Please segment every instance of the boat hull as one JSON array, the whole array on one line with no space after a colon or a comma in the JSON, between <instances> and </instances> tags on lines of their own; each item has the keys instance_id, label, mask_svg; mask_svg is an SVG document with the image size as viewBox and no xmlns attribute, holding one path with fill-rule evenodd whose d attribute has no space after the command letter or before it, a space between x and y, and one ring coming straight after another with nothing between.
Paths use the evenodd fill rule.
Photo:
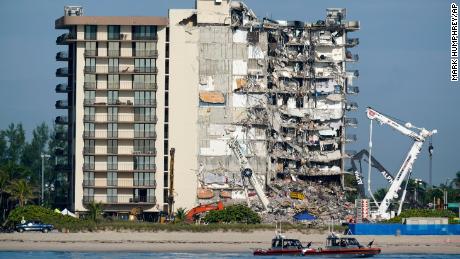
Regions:
<instances>
[{"instance_id":1,"label":"boat hull","mask_svg":"<svg viewBox=\"0 0 460 259\"><path fill-rule=\"evenodd\" d=\"M338 257L351 257L355 258L360 257L362 258L367 257L371 257L377 255L381 253L381 248L344 248L342 249L266 249L258 249L253 252L253 256L315 256Z\"/></svg>"}]
</instances>

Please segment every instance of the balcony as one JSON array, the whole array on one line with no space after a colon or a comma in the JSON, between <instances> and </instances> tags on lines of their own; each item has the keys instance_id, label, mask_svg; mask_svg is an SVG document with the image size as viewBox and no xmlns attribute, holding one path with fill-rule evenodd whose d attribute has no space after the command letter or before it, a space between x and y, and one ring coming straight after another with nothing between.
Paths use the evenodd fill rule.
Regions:
<instances>
[{"instance_id":1,"label":"balcony","mask_svg":"<svg viewBox=\"0 0 460 259\"><path fill-rule=\"evenodd\" d=\"M69 33L65 33L57 37L56 42L57 45L65 45L69 42L67 41L71 39L76 39L76 35L74 34Z\"/></svg>"},{"instance_id":2,"label":"balcony","mask_svg":"<svg viewBox=\"0 0 460 259\"><path fill-rule=\"evenodd\" d=\"M359 58L358 54L352 54L351 52L347 51L346 54L346 61L349 62L356 62L360 59Z\"/></svg>"},{"instance_id":3,"label":"balcony","mask_svg":"<svg viewBox=\"0 0 460 259\"><path fill-rule=\"evenodd\" d=\"M68 117L66 116L57 116L55 119L55 123L57 124L64 125L68 124Z\"/></svg>"},{"instance_id":4,"label":"balcony","mask_svg":"<svg viewBox=\"0 0 460 259\"><path fill-rule=\"evenodd\" d=\"M96 87L96 82L84 82L84 89L87 90L94 90L98 87Z\"/></svg>"},{"instance_id":5,"label":"balcony","mask_svg":"<svg viewBox=\"0 0 460 259\"><path fill-rule=\"evenodd\" d=\"M84 68L84 72L87 73L96 73L96 66L85 66Z\"/></svg>"},{"instance_id":6,"label":"balcony","mask_svg":"<svg viewBox=\"0 0 460 259\"><path fill-rule=\"evenodd\" d=\"M54 152L55 156L65 156L66 154L66 153L64 149L65 148L58 147L56 148L55 148Z\"/></svg>"},{"instance_id":7,"label":"balcony","mask_svg":"<svg viewBox=\"0 0 460 259\"><path fill-rule=\"evenodd\" d=\"M84 163L83 168L83 170L95 170L95 164L93 163Z\"/></svg>"},{"instance_id":8,"label":"balcony","mask_svg":"<svg viewBox=\"0 0 460 259\"><path fill-rule=\"evenodd\" d=\"M56 109L68 109L69 105L68 107L68 101L66 100L59 100L57 101L56 101L55 105Z\"/></svg>"},{"instance_id":9,"label":"balcony","mask_svg":"<svg viewBox=\"0 0 460 259\"><path fill-rule=\"evenodd\" d=\"M349 77L359 77L359 70L353 70L349 71L346 71L346 76Z\"/></svg>"},{"instance_id":10,"label":"balcony","mask_svg":"<svg viewBox=\"0 0 460 259\"><path fill-rule=\"evenodd\" d=\"M135 67L134 69L134 73L157 73L158 71L156 67Z\"/></svg>"},{"instance_id":11,"label":"balcony","mask_svg":"<svg viewBox=\"0 0 460 259\"><path fill-rule=\"evenodd\" d=\"M55 90L56 93L67 93L71 90L70 89L67 84L63 83L56 85Z\"/></svg>"},{"instance_id":12,"label":"balcony","mask_svg":"<svg viewBox=\"0 0 460 259\"><path fill-rule=\"evenodd\" d=\"M58 52L56 55L56 61L68 61L69 59L68 52L66 51L60 51L62 52Z\"/></svg>"},{"instance_id":13,"label":"balcony","mask_svg":"<svg viewBox=\"0 0 460 259\"><path fill-rule=\"evenodd\" d=\"M344 121L346 127L357 127L358 123L358 120L355 118L345 118Z\"/></svg>"},{"instance_id":14,"label":"balcony","mask_svg":"<svg viewBox=\"0 0 460 259\"><path fill-rule=\"evenodd\" d=\"M131 204L135 205L144 204L152 205L156 203L156 197L154 196L142 196L134 197L131 195L118 195L114 196L100 195L94 195L92 196L83 196L83 202L84 204L88 204L94 202L100 202L103 204L127 204L127 205Z\"/></svg>"},{"instance_id":15,"label":"balcony","mask_svg":"<svg viewBox=\"0 0 460 259\"><path fill-rule=\"evenodd\" d=\"M143 181L131 179L115 179L111 180L107 179L101 179L95 178L97 179L89 179L83 180L83 184L82 182L83 187L106 188L111 188L116 187L117 189L126 188L131 188L129 189L138 188L156 188L156 181L154 180L143 180Z\"/></svg>"},{"instance_id":16,"label":"balcony","mask_svg":"<svg viewBox=\"0 0 460 259\"><path fill-rule=\"evenodd\" d=\"M133 82L133 89L136 90L153 90L153 91L157 90L157 84L155 83L151 83L137 82Z\"/></svg>"},{"instance_id":17,"label":"balcony","mask_svg":"<svg viewBox=\"0 0 460 259\"><path fill-rule=\"evenodd\" d=\"M67 67L62 67L64 68L60 68L56 69L56 77L68 77L69 75L69 71Z\"/></svg>"},{"instance_id":18,"label":"balcony","mask_svg":"<svg viewBox=\"0 0 460 259\"><path fill-rule=\"evenodd\" d=\"M151 106L156 107L156 100L148 99L134 99L134 106Z\"/></svg>"},{"instance_id":19,"label":"balcony","mask_svg":"<svg viewBox=\"0 0 460 259\"><path fill-rule=\"evenodd\" d=\"M153 74L158 73L158 69L155 67L134 67L127 65L129 66L118 67L120 66L85 66L84 71L86 72L84 73L95 74Z\"/></svg>"},{"instance_id":20,"label":"balcony","mask_svg":"<svg viewBox=\"0 0 460 259\"><path fill-rule=\"evenodd\" d=\"M54 136L55 139L60 140L67 140L68 136L68 133L66 132L56 132Z\"/></svg>"},{"instance_id":21,"label":"balcony","mask_svg":"<svg viewBox=\"0 0 460 259\"><path fill-rule=\"evenodd\" d=\"M351 95L355 95L359 93L359 87L355 86L354 87L352 86L347 86L347 88L346 93Z\"/></svg>"},{"instance_id":22,"label":"balcony","mask_svg":"<svg viewBox=\"0 0 460 259\"><path fill-rule=\"evenodd\" d=\"M154 149L152 150L133 150L132 153L134 155L139 155L152 156L156 156L156 150Z\"/></svg>"},{"instance_id":23,"label":"balcony","mask_svg":"<svg viewBox=\"0 0 460 259\"><path fill-rule=\"evenodd\" d=\"M356 134L347 134L345 137L345 141L348 143L355 142L357 141L357 137Z\"/></svg>"},{"instance_id":24,"label":"balcony","mask_svg":"<svg viewBox=\"0 0 460 259\"><path fill-rule=\"evenodd\" d=\"M120 55L120 51L119 49L117 50L108 50L107 52L107 56L110 57L119 57Z\"/></svg>"},{"instance_id":25,"label":"balcony","mask_svg":"<svg viewBox=\"0 0 460 259\"><path fill-rule=\"evenodd\" d=\"M347 111L356 111L358 108L358 104L355 102L347 102L345 105L347 106L345 107Z\"/></svg>"},{"instance_id":26,"label":"balcony","mask_svg":"<svg viewBox=\"0 0 460 259\"><path fill-rule=\"evenodd\" d=\"M96 101L95 103L96 99L95 98L91 98L89 99L85 98L84 101L84 105L87 106L91 106L96 104Z\"/></svg>"},{"instance_id":27,"label":"balcony","mask_svg":"<svg viewBox=\"0 0 460 259\"><path fill-rule=\"evenodd\" d=\"M87 122L94 122L95 120L95 115L93 114L91 115L84 115L84 121Z\"/></svg>"},{"instance_id":28,"label":"balcony","mask_svg":"<svg viewBox=\"0 0 460 259\"><path fill-rule=\"evenodd\" d=\"M153 131L149 132L139 132L135 131L134 134L134 138L151 138L156 139L157 135L156 132Z\"/></svg>"},{"instance_id":29,"label":"balcony","mask_svg":"<svg viewBox=\"0 0 460 259\"><path fill-rule=\"evenodd\" d=\"M135 50L133 53L135 57L158 57L158 51L156 50Z\"/></svg>"},{"instance_id":30,"label":"balcony","mask_svg":"<svg viewBox=\"0 0 460 259\"><path fill-rule=\"evenodd\" d=\"M97 56L97 50L86 50L85 49L84 54L85 57L90 56Z\"/></svg>"},{"instance_id":31,"label":"balcony","mask_svg":"<svg viewBox=\"0 0 460 259\"><path fill-rule=\"evenodd\" d=\"M359 38L348 38L346 41L346 47L354 47L358 45L359 45Z\"/></svg>"},{"instance_id":32,"label":"balcony","mask_svg":"<svg viewBox=\"0 0 460 259\"><path fill-rule=\"evenodd\" d=\"M157 35L141 35L134 33L132 35L132 39L135 40L140 40L144 41L144 40L148 41L157 40Z\"/></svg>"},{"instance_id":33,"label":"balcony","mask_svg":"<svg viewBox=\"0 0 460 259\"><path fill-rule=\"evenodd\" d=\"M111 90L114 89L112 90L116 90L120 89L120 83L118 82L108 82L107 85L107 89Z\"/></svg>"},{"instance_id":34,"label":"balcony","mask_svg":"<svg viewBox=\"0 0 460 259\"><path fill-rule=\"evenodd\" d=\"M137 115L135 114L134 118L134 122L151 122L156 123L157 121L157 117L156 115L150 116L143 116Z\"/></svg>"}]
</instances>

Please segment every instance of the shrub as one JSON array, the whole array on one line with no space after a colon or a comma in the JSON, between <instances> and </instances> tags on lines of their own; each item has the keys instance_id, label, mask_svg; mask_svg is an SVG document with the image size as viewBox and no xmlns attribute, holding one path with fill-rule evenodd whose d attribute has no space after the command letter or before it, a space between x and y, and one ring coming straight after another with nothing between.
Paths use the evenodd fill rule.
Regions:
<instances>
[{"instance_id":1,"label":"shrub","mask_svg":"<svg viewBox=\"0 0 460 259\"><path fill-rule=\"evenodd\" d=\"M262 221L259 215L248 207L239 203L238 205L232 205L228 207L224 208L224 210L216 211L210 211L204 218L205 223L237 223L254 224L258 224Z\"/></svg>"},{"instance_id":2,"label":"shrub","mask_svg":"<svg viewBox=\"0 0 460 259\"><path fill-rule=\"evenodd\" d=\"M7 224L14 225L20 223L22 219L26 220L39 220L47 224L53 224L56 228L69 227L69 226L79 222L80 220L70 216L64 215L57 213L50 209L35 205L28 205L23 207L18 207L12 210L9 215L7 219Z\"/></svg>"},{"instance_id":3,"label":"shrub","mask_svg":"<svg viewBox=\"0 0 460 259\"><path fill-rule=\"evenodd\" d=\"M403 211L402 210L401 214L396 217L393 218L386 221L388 223L401 223L403 218L416 217L446 217L450 219L455 218L456 214L453 212L449 210L441 210L421 209L411 209Z\"/></svg>"}]
</instances>

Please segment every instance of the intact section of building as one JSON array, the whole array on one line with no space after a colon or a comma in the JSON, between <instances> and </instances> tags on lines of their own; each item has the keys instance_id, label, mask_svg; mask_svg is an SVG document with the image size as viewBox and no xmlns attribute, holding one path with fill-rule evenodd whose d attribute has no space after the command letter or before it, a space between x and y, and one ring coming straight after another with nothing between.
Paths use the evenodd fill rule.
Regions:
<instances>
[{"instance_id":1,"label":"intact section of building","mask_svg":"<svg viewBox=\"0 0 460 259\"><path fill-rule=\"evenodd\" d=\"M260 18L245 3L229 0L196 0L196 9L169 10L169 19L164 17L83 17L81 8L68 7L64 16L56 21L56 28L69 30L57 39L57 44L68 46L68 52L63 52L68 67L58 69L57 75L68 79L62 87L68 98L56 104L57 108L69 109L67 117L59 116L56 120L68 125L69 157L73 190L72 209L85 212L88 202L102 201L105 211L125 215L133 208L140 208L145 212L168 211L169 188L173 188L175 209L180 207L190 209L200 203L208 203L222 199L239 202L246 200L239 162L227 144L230 139L238 140L256 176L266 187L279 178L300 178L307 181L320 179L340 183L347 154L345 144L355 140L355 136L346 134L346 128L356 126L356 119L347 116L345 112L357 109L356 103L349 101L347 97L360 91L352 82L358 75L357 71L347 69L347 62L357 62L358 56L348 50L358 44L358 39L348 38L348 33L359 29L359 22L345 21L346 9L326 9L326 19L314 23ZM175 147L174 186L169 186L169 151Z\"/></svg>"},{"instance_id":2,"label":"intact section of building","mask_svg":"<svg viewBox=\"0 0 460 259\"><path fill-rule=\"evenodd\" d=\"M68 126L68 163L71 170L71 208L77 212L86 210L88 204L92 202L103 202L105 212L115 212L126 218L131 209L138 208L147 213L162 210L157 201L163 199L163 181L162 168L157 168L157 160L162 160L163 152L163 143L157 140L158 132L163 132L164 119L157 111L164 111L164 102L156 100L158 95L164 96L165 30L168 20L163 17L103 17L83 16L83 10L79 7L66 7L64 16L55 21L55 28L69 30L57 38L56 44L69 46L65 53L67 66L58 69L55 74L67 79L66 85L67 99L56 103L56 108L64 108L68 110L67 118L65 122Z\"/></svg>"}]
</instances>

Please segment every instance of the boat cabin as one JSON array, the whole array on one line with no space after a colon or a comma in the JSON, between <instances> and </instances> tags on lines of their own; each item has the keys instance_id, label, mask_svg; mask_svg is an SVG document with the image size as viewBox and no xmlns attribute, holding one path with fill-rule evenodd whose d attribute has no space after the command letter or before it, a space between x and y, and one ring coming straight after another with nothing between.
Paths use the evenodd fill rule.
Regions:
<instances>
[{"instance_id":1,"label":"boat cabin","mask_svg":"<svg viewBox=\"0 0 460 259\"><path fill-rule=\"evenodd\" d=\"M300 241L296 239L287 239L280 235L272 239L272 249L302 249L303 247Z\"/></svg>"},{"instance_id":2,"label":"boat cabin","mask_svg":"<svg viewBox=\"0 0 460 259\"><path fill-rule=\"evenodd\" d=\"M341 237L334 235L330 235L326 240L326 247L331 248L349 248L362 247L359 243L355 238L347 237Z\"/></svg>"}]
</instances>

